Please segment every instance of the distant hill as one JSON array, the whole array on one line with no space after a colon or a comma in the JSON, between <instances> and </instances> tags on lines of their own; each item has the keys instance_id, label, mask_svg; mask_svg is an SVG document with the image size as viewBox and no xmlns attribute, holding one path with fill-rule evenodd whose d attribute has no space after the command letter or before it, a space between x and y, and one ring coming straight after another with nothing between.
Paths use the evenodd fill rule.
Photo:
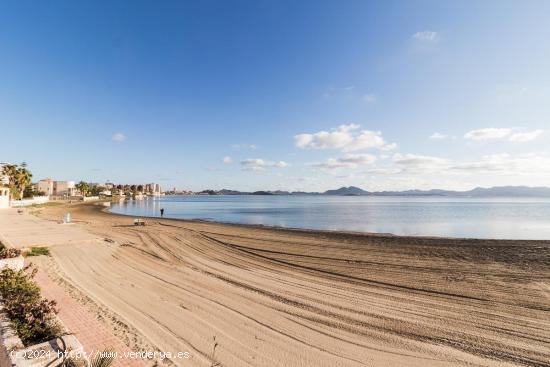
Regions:
<instances>
[{"instance_id":1,"label":"distant hill","mask_svg":"<svg viewBox=\"0 0 550 367\"><path fill-rule=\"evenodd\" d=\"M496 196L527 197L550 197L550 187L537 187L515 186L501 186L503 187L481 188L479 187L472 190L464 192L470 196L475 197L492 197Z\"/></svg>"},{"instance_id":2,"label":"distant hill","mask_svg":"<svg viewBox=\"0 0 550 367\"><path fill-rule=\"evenodd\" d=\"M366 195L371 194L367 191L366 191L354 186L350 186L348 187L342 187L338 189L334 190L328 190L323 193L325 195L331 195L350 196L355 196Z\"/></svg>"},{"instance_id":3,"label":"distant hill","mask_svg":"<svg viewBox=\"0 0 550 367\"><path fill-rule=\"evenodd\" d=\"M383 191L375 192L368 192L356 187L345 187L335 190L329 190L324 193L326 195L359 195L382 196L432 196L465 197L550 197L550 187L507 186L486 188L479 187L468 191L458 191L434 189L428 190Z\"/></svg>"},{"instance_id":4,"label":"distant hill","mask_svg":"<svg viewBox=\"0 0 550 367\"><path fill-rule=\"evenodd\" d=\"M220 195L239 195L243 194L239 191L224 189L220 190L215 192L217 193L215 194Z\"/></svg>"},{"instance_id":5,"label":"distant hill","mask_svg":"<svg viewBox=\"0 0 550 367\"><path fill-rule=\"evenodd\" d=\"M322 195L345 196L388 196L421 197L435 196L444 197L550 197L550 187L505 186L498 187L484 188L479 187L468 191L458 191L434 189L428 190L381 191L375 192L370 192L354 186L342 187L338 189L328 190L322 193L316 192L291 192L278 190L276 191L267 191L263 190L252 192L244 192L233 190L224 189L220 190L205 190L198 193L204 195Z\"/></svg>"}]
</instances>

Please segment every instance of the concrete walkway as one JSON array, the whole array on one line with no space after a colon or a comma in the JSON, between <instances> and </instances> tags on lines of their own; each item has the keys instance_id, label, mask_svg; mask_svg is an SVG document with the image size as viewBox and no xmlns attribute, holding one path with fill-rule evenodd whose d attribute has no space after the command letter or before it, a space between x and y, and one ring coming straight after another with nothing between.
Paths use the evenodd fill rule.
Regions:
<instances>
[{"instance_id":1,"label":"concrete walkway","mask_svg":"<svg viewBox=\"0 0 550 367\"><path fill-rule=\"evenodd\" d=\"M23 209L23 213L19 214L16 208L0 209L0 241L6 242L10 245L17 248L21 248L33 246L49 246L61 244L94 240L98 238L87 232L83 229L70 224L62 224L62 218L59 218L59 222L44 220L28 213L30 209Z\"/></svg>"},{"instance_id":2,"label":"concrete walkway","mask_svg":"<svg viewBox=\"0 0 550 367\"><path fill-rule=\"evenodd\" d=\"M146 366L147 362L141 359L130 357L130 349L108 329L103 325L83 306L67 294L61 286L51 280L45 272L41 270L36 274L35 281L41 286L42 294L45 298L56 300L59 312L58 316L63 323L78 340L79 340L88 356L93 354L111 348L118 353L118 357L113 363L112 367L121 367L126 366L133 367Z\"/></svg>"},{"instance_id":3,"label":"concrete walkway","mask_svg":"<svg viewBox=\"0 0 550 367\"><path fill-rule=\"evenodd\" d=\"M98 320L95 315L74 299L59 285L52 280L43 270L39 270L35 279L41 288L43 297L56 301L59 312L58 316L71 333L75 335L83 346L85 352L90 353L112 348L118 353L120 358L116 359L113 366L125 366L136 367L151 364L146 361L134 358L125 358L124 353L129 353L130 349ZM29 214L29 209L25 209L23 213L18 213L17 209L1 209L0 214L0 240L13 247L20 248L35 246L52 246L70 243L81 243L85 241L95 241L99 239L81 228L68 224L61 224L61 217L59 222L49 221Z\"/></svg>"}]
</instances>

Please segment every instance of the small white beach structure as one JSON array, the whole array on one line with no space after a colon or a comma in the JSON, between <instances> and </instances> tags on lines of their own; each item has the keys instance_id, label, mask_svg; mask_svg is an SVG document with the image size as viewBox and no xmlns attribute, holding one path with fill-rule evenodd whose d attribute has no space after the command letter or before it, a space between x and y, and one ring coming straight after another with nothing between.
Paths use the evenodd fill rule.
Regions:
<instances>
[{"instance_id":1,"label":"small white beach structure","mask_svg":"<svg viewBox=\"0 0 550 367\"><path fill-rule=\"evenodd\" d=\"M9 188L0 186L0 209L5 209L10 207L10 199Z\"/></svg>"}]
</instances>

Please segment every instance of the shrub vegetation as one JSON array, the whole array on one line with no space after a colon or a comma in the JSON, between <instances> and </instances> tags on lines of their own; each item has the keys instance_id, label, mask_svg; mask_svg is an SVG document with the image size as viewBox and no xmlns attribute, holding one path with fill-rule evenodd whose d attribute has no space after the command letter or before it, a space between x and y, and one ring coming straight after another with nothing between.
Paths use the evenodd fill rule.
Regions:
<instances>
[{"instance_id":1,"label":"shrub vegetation","mask_svg":"<svg viewBox=\"0 0 550 367\"><path fill-rule=\"evenodd\" d=\"M5 267L0 273L0 294L1 300L4 306L4 311L11 322L12 326L25 346L26 346L50 340L61 335L62 329L58 323L55 316L57 313L55 301L43 298L40 294L40 289L33 279L37 270L32 265L22 270L16 271Z\"/></svg>"},{"instance_id":2,"label":"shrub vegetation","mask_svg":"<svg viewBox=\"0 0 550 367\"><path fill-rule=\"evenodd\" d=\"M42 255L49 256L50 254L49 248L45 247L32 247L26 256L28 257L33 256L38 256Z\"/></svg>"}]
</instances>

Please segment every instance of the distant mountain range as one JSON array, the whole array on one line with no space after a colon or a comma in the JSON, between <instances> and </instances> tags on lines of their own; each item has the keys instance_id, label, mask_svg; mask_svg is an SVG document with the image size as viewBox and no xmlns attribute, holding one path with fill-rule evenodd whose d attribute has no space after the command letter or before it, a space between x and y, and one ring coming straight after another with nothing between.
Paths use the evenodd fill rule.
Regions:
<instances>
[{"instance_id":1,"label":"distant mountain range","mask_svg":"<svg viewBox=\"0 0 550 367\"><path fill-rule=\"evenodd\" d=\"M382 191L370 192L354 186L349 186L323 192L309 192L267 191L244 192L233 190L206 190L196 193L202 195L321 195L344 196L396 196L427 197L425 196L440 197L550 197L550 187L505 186L498 187L484 188L479 187L471 190L465 191L439 190L440 189L424 190L386 191Z\"/></svg>"}]
</instances>

